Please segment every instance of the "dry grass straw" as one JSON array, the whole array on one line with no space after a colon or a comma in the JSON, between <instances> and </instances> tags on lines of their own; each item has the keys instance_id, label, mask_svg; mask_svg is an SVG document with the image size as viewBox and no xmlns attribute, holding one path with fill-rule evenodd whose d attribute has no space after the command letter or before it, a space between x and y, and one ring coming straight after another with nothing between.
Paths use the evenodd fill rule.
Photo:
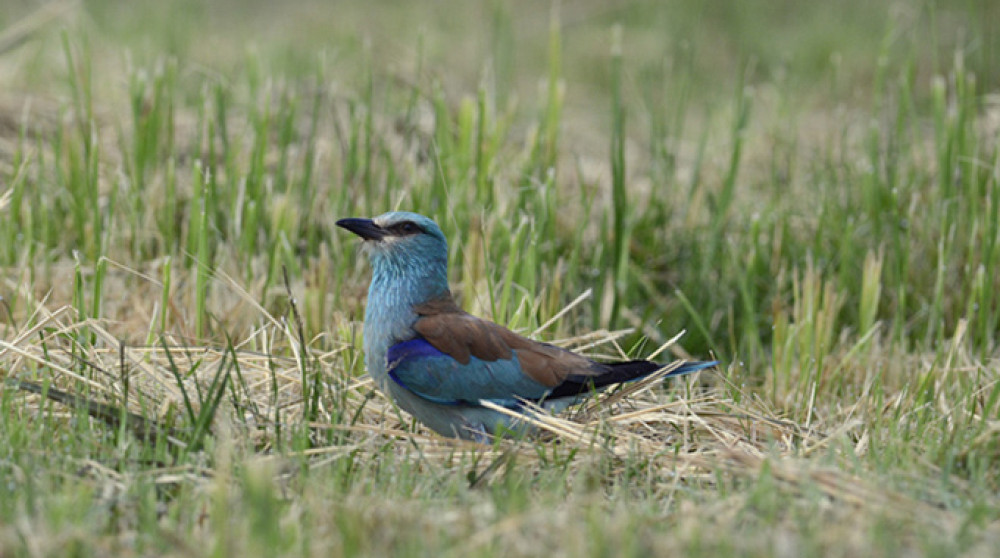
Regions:
<instances>
[{"instance_id":1,"label":"dry grass straw","mask_svg":"<svg viewBox=\"0 0 1000 558\"><path fill-rule=\"evenodd\" d=\"M843 438L850 425L801 425L780 416L759 399L740 392L718 372L708 371L692 378L662 381L676 363L645 379L602 394L557 417L529 404L523 418L539 432L528 440L501 440L491 446L443 438L423 428L413 429L366 377L356 378L347 373L344 347L318 355L305 347L307 359L298 359L297 341L286 320L266 315L255 337L270 339L269 350L261 352L233 348L241 377L230 384L225 402L211 427L213 432L247 448L253 459L285 461L292 457L307 457L312 468L321 468L345 456L384 451L388 439L401 455L416 447L424 466L444 468L476 458L493 462L472 484L483 485L514 456L520 469L543 467L538 445L552 445L576 453L570 469L600 460L613 463L612 473L638 460L665 488L686 482L712 486L721 478L758 478L765 470L787 491L819 490L825 497L854 506L870 506L909 514L916 510L929 520L940 521L941 510L809 459L818 450L830 451L830 439ZM65 306L49 310L43 300L37 302L28 328L0 324L0 369L5 377L47 383L85 399L123 406L158 421L183 409L184 404L175 369L189 394L210 382L226 359L225 348L183 345L169 338L161 347L124 346L101 320L77 320L75 310ZM297 451L277 451L279 427L303 423L302 362L317 362L322 369L325 391L317 421L308 425L316 434L333 429L346 435L340 444ZM196 470L189 466L139 471L135 474L152 476L157 483L193 482L214 477L213 467ZM41 413L42 400L39 394L26 394L22 408L28 412ZM589 335L561 341L563 345L593 347L601 343ZM618 332L604 332L603 344L613 344ZM335 422L333 416L357 417L352 423ZM332 410L335 401L347 408ZM90 336L94 342L82 343L80 339ZM512 412L486 403L499 412ZM108 472L110 482L120 474ZM101 467L86 469L97 475ZM665 351L673 338L656 352Z\"/></svg>"}]
</instances>

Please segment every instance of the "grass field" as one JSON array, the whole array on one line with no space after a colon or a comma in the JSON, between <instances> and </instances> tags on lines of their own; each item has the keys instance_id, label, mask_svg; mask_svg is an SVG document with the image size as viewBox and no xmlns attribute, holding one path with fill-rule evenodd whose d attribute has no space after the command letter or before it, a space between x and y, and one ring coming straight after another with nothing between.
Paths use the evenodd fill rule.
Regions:
<instances>
[{"instance_id":1,"label":"grass field","mask_svg":"<svg viewBox=\"0 0 1000 558\"><path fill-rule=\"evenodd\" d=\"M1000 540L1000 6L988 1L702 2L344 2L9 2L0 11L0 377L8 380L0 390L0 556L470 556L994 556ZM537 417L544 435L486 446L441 439L395 409L363 374L361 326L369 270L354 238L333 226L339 217L376 215L394 208L434 216L450 240L452 288L465 308L535 337L604 358L718 357L721 368L684 381L633 384L559 417Z\"/></svg>"}]
</instances>

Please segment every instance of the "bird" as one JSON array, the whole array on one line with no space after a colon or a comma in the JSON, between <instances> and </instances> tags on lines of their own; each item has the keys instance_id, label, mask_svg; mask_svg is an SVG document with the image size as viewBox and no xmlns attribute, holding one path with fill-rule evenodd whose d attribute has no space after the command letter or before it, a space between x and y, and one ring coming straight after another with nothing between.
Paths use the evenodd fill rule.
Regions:
<instances>
[{"instance_id":1,"label":"bird","mask_svg":"<svg viewBox=\"0 0 1000 558\"><path fill-rule=\"evenodd\" d=\"M559 412L612 385L638 380L665 368L660 364L644 360L607 363L596 362L572 351L524 337L502 326L462 311L451 294L448 281L448 245L443 231L430 217L407 211L391 211L373 218L342 218L335 224L359 237L373 269L364 316L363 339L366 368L379 389L404 410L442 436L486 443L498 436L524 435L534 429L522 418L531 403L551 412ZM667 375L680 376L718 365L717 361L682 361ZM513 411L505 414L496 407Z\"/></svg>"}]
</instances>

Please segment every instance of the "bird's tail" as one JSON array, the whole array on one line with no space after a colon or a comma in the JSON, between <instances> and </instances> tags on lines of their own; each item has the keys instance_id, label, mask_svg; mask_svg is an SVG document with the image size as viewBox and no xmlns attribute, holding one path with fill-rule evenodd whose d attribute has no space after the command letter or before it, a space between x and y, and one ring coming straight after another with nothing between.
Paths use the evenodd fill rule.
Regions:
<instances>
[{"instance_id":1,"label":"bird's tail","mask_svg":"<svg viewBox=\"0 0 1000 558\"><path fill-rule=\"evenodd\" d=\"M594 375L570 377L547 395L548 399L580 395L595 390L600 390L611 385L639 380L656 372L675 364L663 365L655 362L643 360L636 360L625 362L600 364L605 369L602 373ZM681 363L672 369L665 377L681 376L718 365L720 361L681 361Z\"/></svg>"},{"instance_id":2,"label":"bird's tail","mask_svg":"<svg viewBox=\"0 0 1000 558\"><path fill-rule=\"evenodd\" d=\"M673 367L675 363L665 365L654 362L642 360L636 360L627 362L604 364L609 368L608 372L598 376L593 380L600 380L600 385L626 382L640 379L668 367ZM719 361L681 361L679 365L673 368L665 377L681 376L719 365Z\"/></svg>"},{"instance_id":3,"label":"bird's tail","mask_svg":"<svg viewBox=\"0 0 1000 558\"><path fill-rule=\"evenodd\" d=\"M679 366L670 372L667 376L679 376L688 374L709 368L715 367L719 365L721 361L685 361Z\"/></svg>"}]
</instances>

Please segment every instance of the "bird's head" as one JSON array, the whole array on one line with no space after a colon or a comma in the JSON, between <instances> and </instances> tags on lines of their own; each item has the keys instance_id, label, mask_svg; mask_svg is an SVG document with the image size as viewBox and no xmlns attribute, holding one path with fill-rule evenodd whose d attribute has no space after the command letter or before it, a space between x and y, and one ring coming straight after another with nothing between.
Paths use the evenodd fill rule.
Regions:
<instances>
[{"instance_id":1,"label":"bird's head","mask_svg":"<svg viewBox=\"0 0 1000 558\"><path fill-rule=\"evenodd\" d=\"M411 212L388 212L373 218L347 218L338 220L336 224L362 238L376 275L383 273L412 277L421 276L444 282L447 289L447 240L439 227L431 218Z\"/></svg>"}]
</instances>

